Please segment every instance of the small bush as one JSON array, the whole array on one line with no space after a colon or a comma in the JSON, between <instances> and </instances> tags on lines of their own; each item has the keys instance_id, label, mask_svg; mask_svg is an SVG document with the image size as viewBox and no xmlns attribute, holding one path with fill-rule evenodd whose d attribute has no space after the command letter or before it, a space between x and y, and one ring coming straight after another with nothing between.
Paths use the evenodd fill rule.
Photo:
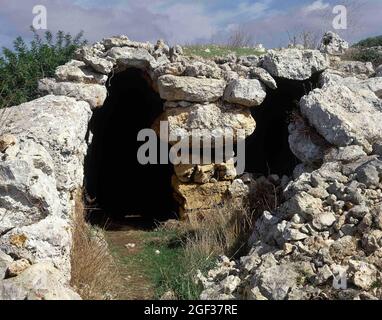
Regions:
<instances>
[{"instance_id":1,"label":"small bush","mask_svg":"<svg viewBox=\"0 0 382 320\"><path fill-rule=\"evenodd\" d=\"M28 45L21 37L16 38L13 44L13 49L3 48L0 57L0 108L17 105L39 97L37 88L39 79L53 76L56 68L72 59L75 51L78 47L86 44L86 40L82 40L83 35L82 31L73 37L68 33L62 31L58 31L55 37L50 31L46 31L42 38L32 27L34 38Z\"/></svg>"},{"instance_id":2,"label":"small bush","mask_svg":"<svg viewBox=\"0 0 382 320\"><path fill-rule=\"evenodd\" d=\"M352 48L348 50L348 52L343 56L343 60L358 61L366 62L370 62L376 67L382 64L382 52L372 48L368 48L364 49L360 48Z\"/></svg>"},{"instance_id":3,"label":"small bush","mask_svg":"<svg viewBox=\"0 0 382 320\"><path fill-rule=\"evenodd\" d=\"M379 36L366 38L366 39L360 41L353 46L355 47L368 48L373 47L382 46L382 35Z\"/></svg>"}]
</instances>

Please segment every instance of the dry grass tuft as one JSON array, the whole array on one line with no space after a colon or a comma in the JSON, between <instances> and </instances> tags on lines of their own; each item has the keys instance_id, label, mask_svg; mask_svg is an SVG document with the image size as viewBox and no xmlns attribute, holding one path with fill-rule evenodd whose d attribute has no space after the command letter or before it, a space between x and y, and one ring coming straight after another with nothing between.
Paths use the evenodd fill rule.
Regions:
<instances>
[{"instance_id":1,"label":"dry grass tuft","mask_svg":"<svg viewBox=\"0 0 382 320\"><path fill-rule=\"evenodd\" d=\"M228 201L220 205L216 206L207 214L203 215L203 218L197 219L190 222L184 222L178 226L181 230L183 246L187 260L192 261L194 258L219 256L223 254L232 257L238 254L245 246L250 232L253 226L253 214L249 208L242 202Z\"/></svg>"},{"instance_id":2,"label":"dry grass tuft","mask_svg":"<svg viewBox=\"0 0 382 320\"><path fill-rule=\"evenodd\" d=\"M113 258L109 252L108 246L104 238L103 230L94 227L88 224L85 219L85 209L83 203L81 191L77 193L76 204L73 220L73 241L71 255L71 264L72 268L71 279L71 284L77 291L83 299L90 300L108 300L113 299L118 295L120 283L120 276L116 265Z\"/></svg>"}]
</instances>

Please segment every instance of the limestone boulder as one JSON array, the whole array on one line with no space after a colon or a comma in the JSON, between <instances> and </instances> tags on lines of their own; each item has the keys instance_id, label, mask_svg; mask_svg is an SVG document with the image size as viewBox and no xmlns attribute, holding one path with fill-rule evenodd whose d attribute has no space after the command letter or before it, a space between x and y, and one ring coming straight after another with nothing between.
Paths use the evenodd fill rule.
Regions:
<instances>
[{"instance_id":1,"label":"limestone boulder","mask_svg":"<svg viewBox=\"0 0 382 320\"><path fill-rule=\"evenodd\" d=\"M68 286L66 281L58 270L50 263L39 263L33 265L16 277L3 280L0 280L0 300L79 300L82 298Z\"/></svg>"},{"instance_id":2,"label":"limestone boulder","mask_svg":"<svg viewBox=\"0 0 382 320\"><path fill-rule=\"evenodd\" d=\"M114 47L108 51L108 57L114 60L118 66L119 70L123 70L130 67L138 68L148 70L152 69L156 67L156 60L147 50L143 48L121 47Z\"/></svg>"},{"instance_id":3,"label":"limestone boulder","mask_svg":"<svg viewBox=\"0 0 382 320\"><path fill-rule=\"evenodd\" d=\"M70 224L67 220L57 216L48 216L48 217L36 223L26 226L20 227L16 227L0 238L0 250L10 255L19 259L25 259L33 263L42 262L47 262L51 263L62 272L63 277L69 280L71 267L70 262L71 237L70 230Z\"/></svg>"},{"instance_id":4,"label":"limestone boulder","mask_svg":"<svg viewBox=\"0 0 382 320\"><path fill-rule=\"evenodd\" d=\"M224 100L230 103L237 104L247 107L251 107L258 106L263 102L266 96L266 91L264 86L258 80L254 79L238 79L230 82L227 86L224 93Z\"/></svg>"},{"instance_id":5,"label":"limestone boulder","mask_svg":"<svg viewBox=\"0 0 382 320\"><path fill-rule=\"evenodd\" d=\"M27 259L21 258L23 259L16 260L9 264L8 268L6 273L7 277L12 277L16 276L20 274L29 267L30 267L31 264L30 263Z\"/></svg>"},{"instance_id":6,"label":"limestone boulder","mask_svg":"<svg viewBox=\"0 0 382 320\"><path fill-rule=\"evenodd\" d=\"M72 191L82 185L83 181L83 162L87 149L86 136L91 115L91 110L89 104L84 101L77 101L73 98L61 96L48 95L38 99L10 108L7 120L3 127L4 133L13 135L19 139L32 140L43 147L51 157L54 165L54 173L56 181L56 186L59 191ZM47 166L37 160L34 164L42 170L49 172L49 166ZM9 148L7 152L11 153L16 149ZM37 157L32 153L30 153L31 159ZM43 155L42 151L38 152Z\"/></svg>"},{"instance_id":7,"label":"limestone boulder","mask_svg":"<svg viewBox=\"0 0 382 320\"><path fill-rule=\"evenodd\" d=\"M16 137L10 134L5 134L0 136L0 152L3 153L10 147L16 144L17 142L17 141Z\"/></svg>"},{"instance_id":8,"label":"limestone boulder","mask_svg":"<svg viewBox=\"0 0 382 320\"><path fill-rule=\"evenodd\" d=\"M364 80L368 78L374 74L374 68L371 62L351 61L345 61L339 60L341 61L336 61L331 64L331 70L332 68L335 72L343 77L356 77Z\"/></svg>"},{"instance_id":9,"label":"limestone boulder","mask_svg":"<svg viewBox=\"0 0 382 320\"><path fill-rule=\"evenodd\" d=\"M333 32L330 31L325 33L323 37L321 43L320 48L319 50L324 53L337 56L343 55L349 48L349 43L344 40L337 34Z\"/></svg>"},{"instance_id":10,"label":"limestone boulder","mask_svg":"<svg viewBox=\"0 0 382 320\"><path fill-rule=\"evenodd\" d=\"M96 46L91 47L87 46L82 47L77 50L75 55L77 60L83 61L86 65L90 67L97 72L102 74L107 75L113 70L114 64L110 59L107 59L104 49L103 45L99 48Z\"/></svg>"},{"instance_id":11,"label":"limestone boulder","mask_svg":"<svg viewBox=\"0 0 382 320\"><path fill-rule=\"evenodd\" d=\"M195 102L212 102L217 100L224 95L225 84L225 80L196 78L192 77L182 77L170 75L159 76L158 83L159 92L162 99L173 101L181 100Z\"/></svg>"},{"instance_id":12,"label":"limestone boulder","mask_svg":"<svg viewBox=\"0 0 382 320\"><path fill-rule=\"evenodd\" d=\"M154 45L148 42L138 42L130 40L127 36L123 35L119 36L117 36L106 38L102 40L102 45L106 48L104 49L108 50L114 47L124 47L141 48L145 49L150 52L154 52Z\"/></svg>"},{"instance_id":13,"label":"limestone boulder","mask_svg":"<svg viewBox=\"0 0 382 320\"><path fill-rule=\"evenodd\" d=\"M314 74L323 71L329 67L329 61L326 55L323 54L317 50L301 50L291 48L293 49L284 49L279 51L271 50L267 52L263 59L262 66L265 69L273 76L293 80L307 80Z\"/></svg>"},{"instance_id":14,"label":"limestone boulder","mask_svg":"<svg viewBox=\"0 0 382 320\"><path fill-rule=\"evenodd\" d=\"M220 204L226 199L229 187L232 183L228 181L223 181L215 183L198 184L182 183L177 177L173 177L172 182L172 186L174 191L174 195L180 204L183 210L197 210L210 209L215 206Z\"/></svg>"},{"instance_id":15,"label":"limestone boulder","mask_svg":"<svg viewBox=\"0 0 382 320\"><path fill-rule=\"evenodd\" d=\"M54 163L52 158L45 148L32 140L26 139L18 142L18 144L7 149L0 164L0 234L11 229L28 225L39 221L49 215L59 215L62 208L57 188L57 182L54 175Z\"/></svg>"},{"instance_id":16,"label":"limestone boulder","mask_svg":"<svg viewBox=\"0 0 382 320\"><path fill-rule=\"evenodd\" d=\"M345 78L340 81L340 83L346 86L354 92L366 91L369 90L373 92L378 98L382 99L382 78L380 77L371 78L364 80L360 80L354 77L349 77L351 78Z\"/></svg>"},{"instance_id":17,"label":"limestone boulder","mask_svg":"<svg viewBox=\"0 0 382 320\"><path fill-rule=\"evenodd\" d=\"M55 72L55 80L63 82L76 82L88 84L98 84L103 85L107 82L107 77L106 75L95 72L85 65L84 61L72 60L64 65L58 67Z\"/></svg>"},{"instance_id":18,"label":"limestone boulder","mask_svg":"<svg viewBox=\"0 0 382 320\"><path fill-rule=\"evenodd\" d=\"M6 254L0 250L0 282L5 278L8 272L9 265L10 266L13 262L13 258Z\"/></svg>"},{"instance_id":19,"label":"limestone boulder","mask_svg":"<svg viewBox=\"0 0 382 320\"><path fill-rule=\"evenodd\" d=\"M205 78L221 79L222 77L222 71L214 62L200 61L190 61L187 65L185 70L184 75L192 77Z\"/></svg>"},{"instance_id":20,"label":"limestone boulder","mask_svg":"<svg viewBox=\"0 0 382 320\"><path fill-rule=\"evenodd\" d=\"M250 74L251 78L258 79L268 87L273 90L277 89L277 84L275 80L269 73L269 72L262 68L256 67L255 67L251 69Z\"/></svg>"},{"instance_id":21,"label":"limestone boulder","mask_svg":"<svg viewBox=\"0 0 382 320\"><path fill-rule=\"evenodd\" d=\"M283 300L287 298L288 294L292 288L296 287L299 276L295 266L291 264L283 264L279 266L275 265L268 268L260 269L256 272L252 279L252 287L258 287L263 296L271 300Z\"/></svg>"},{"instance_id":22,"label":"limestone boulder","mask_svg":"<svg viewBox=\"0 0 382 320\"><path fill-rule=\"evenodd\" d=\"M183 140L207 142L211 141L212 145L219 145L224 142L222 138L227 135L232 135L234 142L250 135L255 131L256 124L249 110L233 106L217 104L195 104L189 107L184 107L170 108L166 109L162 116L156 122L155 129L159 134L159 122L164 120L168 122L170 136L176 139L169 142L173 144L179 141Z\"/></svg>"},{"instance_id":23,"label":"limestone boulder","mask_svg":"<svg viewBox=\"0 0 382 320\"><path fill-rule=\"evenodd\" d=\"M106 99L107 95L107 90L105 86L97 84L88 84L69 82L58 82L55 80L50 78L46 78L39 81L38 89L43 93L48 94L53 94L57 96L61 96L72 97L79 101L83 100L89 103L92 109L93 108L101 107Z\"/></svg>"},{"instance_id":24,"label":"limestone boulder","mask_svg":"<svg viewBox=\"0 0 382 320\"><path fill-rule=\"evenodd\" d=\"M288 139L290 148L294 155L305 164L320 164L322 161L330 145L319 135L303 121L296 121L289 124L288 128L289 132L289 135Z\"/></svg>"},{"instance_id":25,"label":"limestone boulder","mask_svg":"<svg viewBox=\"0 0 382 320\"><path fill-rule=\"evenodd\" d=\"M183 75L187 67L185 62L181 61L178 61L162 65L155 68L152 73L154 79L158 79L160 77L164 75L170 75L179 76Z\"/></svg>"},{"instance_id":26,"label":"limestone boulder","mask_svg":"<svg viewBox=\"0 0 382 320\"><path fill-rule=\"evenodd\" d=\"M343 85L330 85L320 89L315 89L308 95L303 97L300 102L300 109L303 115L307 118L309 122L326 141L336 146L343 147L351 145L357 145L362 146L367 153L372 152L374 145L382 140L382 101L376 97L374 93L370 91L356 92Z\"/></svg>"}]
</instances>

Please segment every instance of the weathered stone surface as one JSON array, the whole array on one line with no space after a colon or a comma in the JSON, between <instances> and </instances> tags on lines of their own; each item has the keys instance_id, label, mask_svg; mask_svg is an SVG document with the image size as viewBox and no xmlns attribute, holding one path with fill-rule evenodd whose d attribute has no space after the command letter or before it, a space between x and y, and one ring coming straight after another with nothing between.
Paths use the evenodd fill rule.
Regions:
<instances>
[{"instance_id":1,"label":"weathered stone surface","mask_svg":"<svg viewBox=\"0 0 382 320\"><path fill-rule=\"evenodd\" d=\"M94 47L82 47L76 51L76 59L83 61L90 67L99 73L107 75L113 70L114 64L113 62L107 59L105 53L101 50Z\"/></svg>"},{"instance_id":2,"label":"weathered stone surface","mask_svg":"<svg viewBox=\"0 0 382 320\"><path fill-rule=\"evenodd\" d=\"M7 274L8 268L13 262L13 260L11 257L0 250L0 281L5 278L6 274Z\"/></svg>"},{"instance_id":3,"label":"weathered stone surface","mask_svg":"<svg viewBox=\"0 0 382 320\"><path fill-rule=\"evenodd\" d=\"M163 75L158 80L158 87L161 98L166 100L173 101L182 100L187 101L198 102L215 101L222 97L225 87L225 81L214 79L207 79L188 77L181 77L169 75Z\"/></svg>"},{"instance_id":4,"label":"weathered stone surface","mask_svg":"<svg viewBox=\"0 0 382 320\"><path fill-rule=\"evenodd\" d=\"M62 208L56 186L57 183L54 174L54 163L52 158L44 147L32 140L27 139L20 140L18 144L7 149L4 159L0 163L0 233L4 232L13 228L31 224L36 222L44 218L48 215L59 215Z\"/></svg>"},{"instance_id":5,"label":"weathered stone surface","mask_svg":"<svg viewBox=\"0 0 382 320\"><path fill-rule=\"evenodd\" d=\"M126 47L141 48L145 49L150 52L154 51L154 45L148 42L143 43L130 40L127 36L123 35L119 36L102 39L102 45L104 46L106 50L108 50L114 47Z\"/></svg>"},{"instance_id":6,"label":"weathered stone surface","mask_svg":"<svg viewBox=\"0 0 382 320\"><path fill-rule=\"evenodd\" d=\"M254 79L238 79L230 82L227 86L224 93L224 100L231 103L242 105L247 107L251 107L260 105L264 100L266 96L265 88L258 80Z\"/></svg>"},{"instance_id":7,"label":"weathered stone surface","mask_svg":"<svg viewBox=\"0 0 382 320\"><path fill-rule=\"evenodd\" d=\"M207 165L197 165L195 169L194 176L194 181L197 183L202 184L209 183L210 181L214 176L215 172L215 168L214 164L209 164Z\"/></svg>"},{"instance_id":8,"label":"weathered stone surface","mask_svg":"<svg viewBox=\"0 0 382 320\"><path fill-rule=\"evenodd\" d=\"M299 274L298 274L293 266L285 264L286 265L273 266L262 271L255 275L252 281L254 286L255 285L259 288L261 293L268 299L275 300L284 300L287 296L289 292L292 288L296 286Z\"/></svg>"},{"instance_id":9,"label":"weathered stone surface","mask_svg":"<svg viewBox=\"0 0 382 320\"><path fill-rule=\"evenodd\" d=\"M208 65L206 62L198 61L192 61L186 66L184 74L185 76L196 77L201 77L217 79L221 79L222 77L222 71L215 63L211 62Z\"/></svg>"},{"instance_id":10,"label":"weathered stone surface","mask_svg":"<svg viewBox=\"0 0 382 320\"><path fill-rule=\"evenodd\" d=\"M320 47L320 51L327 54L339 56L344 54L349 48L349 43L344 40L337 34L333 32L330 31L325 33L322 39Z\"/></svg>"},{"instance_id":11,"label":"weathered stone surface","mask_svg":"<svg viewBox=\"0 0 382 320\"><path fill-rule=\"evenodd\" d=\"M329 62L326 56L316 50L283 49L279 51L271 50L267 52L263 59L262 66L265 69L273 76L294 80L306 80L316 73L324 70L329 67Z\"/></svg>"},{"instance_id":12,"label":"weathered stone surface","mask_svg":"<svg viewBox=\"0 0 382 320\"><path fill-rule=\"evenodd\" d=\"M87 84L68 82L56 82L54 79L46 78L39 81L38 89L42 92L46 94L53 94L57 96L63 96L72 97L79 101L82 100L88 102L92 109L93 108L102 107L107 96L107 90L105 86L97 84Z\"/></svg>"},{"instance_id":13,"label":"weathered stone surface","mask_svg":"<svg viewBox=\"0 0 382 320\"><path fill-rule=\"evenodd\" d=\"M343 162L350 162L355 161L362 157L366 156L366 154L363 150L361 146L357 146L355 145L353 146L344 147L336 148L332 148L325 156L325 161L328 162L340 161Z\"/></svg>"},{"instance_id":14,"label":"weathered stone surface","mask_svg":"<svg viewBox=\"0 0 382 320\"><path fill-rule=\"evenodd\" d=\"M322 89L315 89L308 95L303 97L300 102L300 108L302 113L309 121L312 126L330 143L337 146L342 147L350 145L361 145L367 153L371 152L376 141L381 141L382 135L382 102L371 92L356 93L344 86L331 86L326 86ZM366 94L370 99L364 98Z\"/></svg>"},{"instance_id":15,"label":"weathered stone surface","mask_svg":"<svg viewBox=\"0 0 382 320\"><path fill-rule=\"evenodd\" d=\"M7 271L7 277L12 277L16 276L20 274L29 267L30 267L31 264L30 263L27 259L21 258L23 259L13 261L13 262L9 264Z\"/></svg>"},{"instance_id":16,"label":"weathered stone surface","mask_svg":"<svg viewBox=\"0 0 382 320\"><path fill-rule=\"evenodd\" d=\"M210 208L223 202L227 195L228 189L232 182L224 181L213 183L207 183L202 185L181 183L175 176L172 180L172 185L174 190L176 199L178 200L184 210L210 209Z\"/></svg>"},{"instance_id":17,"label":"weathered stone surface","mask_svg":"<svg viewBox=\"0 0 382 320\"><path fill-rule=\"evenodd\" d=\"M355 285L360 288L364 290L369 290L373 284L375 284L377 280L377 271L375 267L374 266L364 262L360 261L350 260L349 263L350 269L349 271L353 273L352 280L354 284Z\"/></svg>"},{"instance_id":18,"label":"weathered stone surface","mask_svg":"<svg viewBox=\"0 0 382 320\"><path fill-rule=\"evenodd\" d=\"M67 286L64 278L63 280L61 273L49 263L39 263L33 265L16 277L11 278L4 280L0 280L0 300L81 300L80 296Z\"/></svg>"},{"instance_id":19,"label":"weathered stone surface","mask_svg":"<svg viewBox=\"0 0 382 320\"><path fill-rule=\"evenodd\" d=\"M225 133L233 133L233 141L236 141L238 133L241 139L250 135L254 132L256 124L249 111L242 108L232 106L213 104L196 104L190 107L167 108L159 120L163 120L168 121L169 127L169 135L173 137L179 137L174 141L169 142L175 144L177 141L189 139L190 140L211 141L214 145L222 144L221 139ZM159 128L156 124L155 128L158 132Z\"/></svg>"},{"instance_id":20,"label":"weathered stone surface","mask_svg":"<svg viewBox=\"0 0 382 320\"><path fill-rule=\"evenodd\" d=\"M3 131L14 135L19 139L30 139L44 147L52 159L54 164L55 178L57 182L57 188L60 190L68 190L72 191L83 184L83 162L87 149L87 145L85 141L88 125L91 115L91 111L87 102L77 100L68 97L48 95L30 102L19 105L11 108L8 116L8 120L3 127ZM49 170L49 168L44 169L44 165L40 165L42 170ZM7 152L13 152L10 147ZM36 164L38 167L38 160Z\"/></svg>"},{"instance_id":21,"label":"weathered stone surface","mask_svg":"<svg viewBox=\"0 0 382 320\"><path fill-rule=\"evenodd\" d=\"M318 164L322 162L323 158L329 147L328 143L303 121L295 121L290 123L288 127L289 135L288 139L290 148L294 155L300 160L304 163L309 164Z\"/></svg>"},{"instance_id":22,"label":"weathered stone surface","mask_svg":"<svg viewBox=\"0 0 382 320\"><path fill-rule=\"evenodd\" d=\"M153 74L153 78L157 80L160 77L164 75L170 75L179 76L183 75L187 67L185 62L181 61L177 61L171 63L162 65L155 68L152 74Z\"/></svg>"},{"instance_id":23,"label":"weathered stone surface","mask_svg":"<svg viewBox=\"0 0 382 320\"><path fill-rule=\"evenodd\" d=\"M182 182L190 182L195 170L196 165L192 164L176 164L178 165L174 165L174 171L178 179Z\"/></svg>"},{"instance_id":24,"label":"weathered stone surface","mask_svg":"<svg viewBox=\"0 0 382 320\"><path fill-rule=\"evenodd\" d=\"M33 263L40 262L51 262L58 269L62 272L64 278L70 279L70 272L71 268L70 263L71 236L70 231L70 226L68 220L55 216L48 216L48 217L34 224L28 226L16 227L0 238L0 249L6 253L19 258L20 259L25 258Z\"/></svg>"},{"instance_id":25,"label":"weathered stone surface","mask_svg":"<svg viewBox=\"0 0 382 320\"><path fill-rule=\"evenodd\" d=\"M220 180L233 180L236 178L237 174L236 168L233 159L230 160L225 162L226 163L215 164L215 170L219 181Z\"/></svg>"},{"instance_id":26,"label":"weathered stone surface","mask_svg":"<svg viewBox=\"0 0 382 320\"><path fill-rule=\"evenodd\" d=\"M8 147L10 147L16 144L17 142L17 141L16 137L10 134L5 134L0 136L0 152L4 153Z\"/></svg>"},{"instance_id":27,"label":"weathered stone surface","mask_svg":"<svg viewBox=\"0 0 382 320\"><path fill-rule=\"evenodd\" d=\"M122 47L114 47L108 51L108 57L109 57L115 60L119 70L123 70L129 67L133 67L148 70L152 69L156 67L156 61L154 57L146 50L142 48Z\"/></svg>"},{"instance_id":28,"label":"weathered stone surface","mask_svg":"<svg viewBox=\"0 0 382 320\"><path fill-rule=\"evenodd\" d=\"M251 69L250 74L251 77L259 80L263 83L268 87L274 90L277 89L277 84L273 77L268 73L265 69L257 67L255 67Z\"/></svg>"},{"instance_id":29,"label":"weathered stone surface","mask_svg":"<svg viewBox=\"0 0 382 320\"><path fill-rule=\"evenodd\" d=\"M97 84L104 85L107 80L107 76L103 74L97 73L88 68L84 62L76 60L72 60L64 65L58 67L55 72L55 77L57 81L66 82L70 81L73 82L78 82L88 84Z\"/></svg>"},{"instance_id":30,"label":"weathered stone surface","mask_svg":"<svg viewBox=\"0 0 382 320\"><path fill-rule=\"evenodd\" d=\"M331 69L334 69L337 73L343 77L354 77L354 76L361 79L366 79L372 75L374 74L374 69L372 63L368 62L354 61L344 61L340 60L335 62L331 64Z\"/></svg>"},{"instance_id":31,"label":"weathered stone surface","mask_svg":"<svg viewBox=\"0 0 382 320\"><path fill-rule=\"evenodd\" d=\"M375 95L381 99L382 99L382 78L380 77L371 78L364 80L359 80L353 77L354 78L347 78L343 79L341 83L346 86L354 92L359 92L362 90L369 90L375 93Z\"/></svg>"}]
</instances>

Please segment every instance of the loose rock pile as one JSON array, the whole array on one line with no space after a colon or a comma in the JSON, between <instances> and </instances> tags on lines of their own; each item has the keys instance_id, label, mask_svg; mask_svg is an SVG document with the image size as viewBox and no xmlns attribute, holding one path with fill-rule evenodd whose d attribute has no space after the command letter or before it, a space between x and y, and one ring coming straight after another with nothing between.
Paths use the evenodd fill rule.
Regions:
<instances>
[{"instance_id":1,"label":"loose rock pile","mask_svg":"<svg viewBox=\"0 0 382 320\"><path fill-rule=\"evenodd\" d=\"M295 168L294 179L285 186L283 193L285 200L277 209L271 212L265 211L256 222L254 231L249 241L251 249L248 254L234 262L222 256L216 269L211 270L206 277L199 273L197 277L204 287L201 299L253 299L257 300L274 299L382 299L382 191L382 104L379 87L382 83L382 78L367 78L375 71L368 68L360 69L349 79L341 66L340 71L335 59L330 68L321 75L321 87L304 96L299 103L301 117L290 124L290 148L303 163ZM323 46L326 51L331 45L324 36Z\"/></svg>"}]
</instances>

